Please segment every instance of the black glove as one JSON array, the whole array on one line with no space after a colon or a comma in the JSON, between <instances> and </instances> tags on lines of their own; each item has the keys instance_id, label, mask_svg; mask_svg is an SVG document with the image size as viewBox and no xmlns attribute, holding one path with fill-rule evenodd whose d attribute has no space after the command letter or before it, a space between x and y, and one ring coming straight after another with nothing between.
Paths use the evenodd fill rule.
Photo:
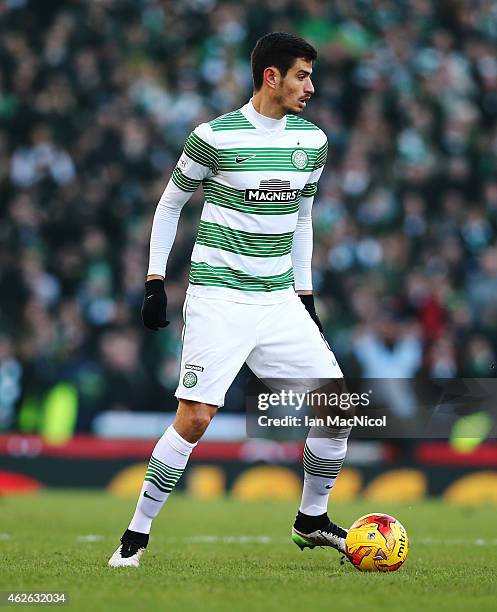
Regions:
<instances>
[{"instance_id":1,"label":"black glove","mask_svg":"<svg viewBox=\"0 0 497 612\"><path fill-rule=\"evenodd\" d=\"M167 299L164 286L164 281L159 279L145 281L145 291L141 313L143 322L148 329L156 331L160 328L166 327L170 322L166 320Z\"/></svg>"},{"instance_id":2,"label":"black glove","mask_svg":"<svg viewBox=\"0 0 497 612\"><path fill-rule=\"evenodd\" d=\"M305 295L300 294L299 297L304 305L310 316L317 326L322 335L324 334L322 325L316 312L314 302L314 298L312 294L303 294Z\"/></svg>"}]
</instances>

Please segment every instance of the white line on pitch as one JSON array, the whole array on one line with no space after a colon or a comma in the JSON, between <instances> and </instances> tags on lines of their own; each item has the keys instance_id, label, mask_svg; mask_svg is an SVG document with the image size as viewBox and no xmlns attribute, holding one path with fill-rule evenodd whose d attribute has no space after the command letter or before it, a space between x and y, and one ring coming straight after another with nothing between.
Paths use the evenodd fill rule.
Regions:
<instances>
[{"instance_id":1,"label":"white line on pitch","mask_svg":"<svg viewBox=\"0 0 497 612\"><path fill-rule=\"evenodd\" d=\"M259 544L282 543L289 541L286 539L282 539L276 540L268 536L243 536L195 536L179 539L175 539L186 542L193 543L213 543L236 544L250 544L255 543ZM174 541L174 538L170 539Z\"/></svg>"},{"instance_id":2,"label":"white line on pitch","mask_svg":"<svg viewBox=\"0 0 497 612\"><path fill-rule=\"evenodd\" d=\"M220 543L229 544L250 544L254 543L263 544L279 544L290 543L289 538L273 538L264 535L260 536L227 536L205 535L200 535L182 538L172 537L159 538L163 541L170 543L180 543L180 542L204 544ZM493 546L497 545L497 538L489 539L478 538L473 540L469 539L448 539L426 538L415 538L410 540L410 543L425 545L475 545L480 546L489 545Z\"/></svg>"},{"instance_id":3,"label":"white line on pitch","mask_svg":"<svg viewBox=\"0 0 497 612\"><path fill-rule=\"evenodd\" d=\"M210 535L197 535L199 536L180 537L168 536L164 537L160 536L151 536L151 540L168 544L182 543L199 544L215 544L219 543L226 544L288 544L292 542L287 538L275 538L265 535L252 536L244 535L228 535L224 536ZM483 546L497 546L497 538L487 539L482 538L472 539L449 539L425 537L426 538L415 538L410 540L410 544L423 545L460 545ZM110 539L108 536L93 534L76 536L78 542L90 543ZM10 534L0 534L0 539L10 539Z\"/></svg>"},{"instance_id":4,"label":"white line on pitch","mask_svg":"<svg viewBox=\"0 0 497 612\"><path fill-rule=\"evenodd\" d=\"M478 545L476 546L493 545L491 546L497 545L497 538L489 539L478 538L473 540L469 539L447 539L433 538L427 537L425 538L416 538L411 541L417 544L428 545L436 544L449 545Z\"/></svg>"},{"instance_id":5,"label":"white line on pitch","mask_svg":"<svg viewBox=\"0 0 497 612\"><path fill-rule=\"evenodd\" d=\"M103 536L94 534L90 534L86 535L81 535L76 537L77 541L82 542L94 542L103 540L104 538Z\"/></svg>"}]
</instances>

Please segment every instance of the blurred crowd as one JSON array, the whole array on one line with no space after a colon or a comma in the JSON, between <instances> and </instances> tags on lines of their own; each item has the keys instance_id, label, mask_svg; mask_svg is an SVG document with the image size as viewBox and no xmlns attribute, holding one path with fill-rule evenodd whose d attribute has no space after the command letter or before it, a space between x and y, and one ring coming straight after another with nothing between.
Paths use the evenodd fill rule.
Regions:
<instances>
[{"instance_id":1,"label":"blurred crowd","mask_svg":"<svg viewBox=\"0 0 497 612\"><path fill-rule=\"evenodd\" d=\"M251 95L250 51L258 37L270 31L290 31L311 40L320 54L313 74L316 93L305 114L328 134L330 153L314 204L314 283L320 317L346 375L413 377L422 373L432 377L493 376L497 336L497 4L492 0L335 0L331 2L316 0L183 0L163 2L156 0L0 0L0 429L16 427L16 412L28 401L39 401L57 381L73 381L80 398L79 429L89 429L93 415L104 409L174 410L182 325L181 312L194 237L203 199L200 189L184 209L169 265L167 287L172 325L157 335L141 327L140 311L153 212L187 136L196 125L243 105Z\"/></svg>"}]
</instances>

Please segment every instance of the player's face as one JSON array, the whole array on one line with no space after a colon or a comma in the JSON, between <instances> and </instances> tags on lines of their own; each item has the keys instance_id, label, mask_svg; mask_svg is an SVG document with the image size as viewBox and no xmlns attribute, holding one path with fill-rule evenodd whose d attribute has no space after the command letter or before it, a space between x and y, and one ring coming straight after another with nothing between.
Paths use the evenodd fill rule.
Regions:
<instances>
[{"instance_id":1,"label":"player's face","mask_svg":"<svg viewBox=\"0 0 497 612\"><path fill-rule=\"evenodd\" d=\"M311 80L312 68L312 62L299 58L288 71L285 77L281 80L277 93L278 100L286 113L301 113L305 108L307 103L314 92L314 87Z\"/></svg>"}]
</instances>

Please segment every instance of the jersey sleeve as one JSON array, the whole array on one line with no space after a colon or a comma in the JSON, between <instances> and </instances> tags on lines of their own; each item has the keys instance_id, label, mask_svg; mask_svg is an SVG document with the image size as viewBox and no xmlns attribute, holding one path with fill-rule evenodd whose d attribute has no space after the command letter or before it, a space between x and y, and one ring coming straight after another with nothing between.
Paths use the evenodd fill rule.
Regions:
<instances>
[{"instance_id":1,"label":"jersey sleeve","mask_svg":"<svg viewBox=\"0 0 497 612\"><path fill-rule=\"evenodd\" d=\"M213 132L208 124L204 123L197 127L189 136L185 143L184 149L165 189L157 205L153 221L150 242L150 247L148 275L155 274L165 276L168 258L176 235L178 222L182 208L187 203L202 181L217 173L218 167L218 154L215 144Z\"/></svg>"},{"instance_id":2,"label":"jersey sleeve","mask_svg":"<svg viewBox=\"0 0 497 612\"><path fill-rule=\"evenodd\" d=\"M194 192L201 182L203 180L217 173L219 165L219 158L218 151L215 145L214 134L209 124L205 123L197 127L189 136L185 143L184 149L171 178L177 187L187 192Z\"/></svg>"},{"instance_id":3,"label":"jersey sleeve","mask_svg":"<svg viewBox=\"0 0 497 612\"><path fill-rule=\"evenodd\" d=\"M326 162L328 150L328 145L326 137L323 132L324 142L319 149L312 171L301 195L298 218L293 240L291 256L294 273L294 284L295 290L312 290L312 271L311 267L313 247L312 207L318 184L319 179L323 171Z\"/></svg>"},{"instance_id":4,"label":"jersey sleeve","mask_svg":"<svg viewBox=\"0 0 497 612\"><path fill-rule=\"evenodd\" d=\"M305 186L302 193L302 197L314 197L317 191L318 182L326 163L328 152L328 143L326 137L323 132L324 142L320 147L314 164L313 169Z\"/></svg>"}]
</instances>

